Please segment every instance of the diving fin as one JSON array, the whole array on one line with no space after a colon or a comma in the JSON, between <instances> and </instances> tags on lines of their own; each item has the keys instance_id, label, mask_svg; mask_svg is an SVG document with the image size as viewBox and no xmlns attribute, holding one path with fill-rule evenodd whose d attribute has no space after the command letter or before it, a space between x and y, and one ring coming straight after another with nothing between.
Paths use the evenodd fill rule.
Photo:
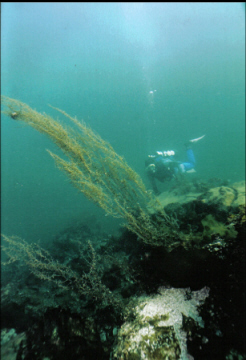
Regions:
<instances>
[{"instance_id":1,"label":"diving fin","mask_svg":"<svg viewBox=\"0 0 246 360\"><path fill-rule=\"evenodd\" d=\"M190 140L188 141L191 143L195 143L200 140L204 138L206 136L204 135L202 136L201 137Z\"/></svg>"}]
</instances>

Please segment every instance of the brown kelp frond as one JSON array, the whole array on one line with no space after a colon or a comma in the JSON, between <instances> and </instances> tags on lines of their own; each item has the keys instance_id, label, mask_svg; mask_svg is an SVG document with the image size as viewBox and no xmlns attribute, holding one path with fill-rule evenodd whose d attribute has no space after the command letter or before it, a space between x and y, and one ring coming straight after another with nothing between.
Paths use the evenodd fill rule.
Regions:
<instances>
[{"instance_id":1,"label":"brown kelp frond","mask_svg":"<svg viewBox=\"0 0 246 360\"><path fill-rule=\"evenodd\" d=\"M121 217L125 219L127 223L127 227L134 232L144 241L151 244L152 239L154 244L163 243L163 239L173 226L168 219L162 209L162 216L158 218L149 213L149 208L152 207L152 213L160 212L160 206L151 193L147 191L140 176L129 166L123 157L117 154L109 143L104 140L84 123L79 121L62 110L52 107L66 117L72 122L71 126L65 125L46 114L42 114L33 109L26 104L14 99L3 96L1 96L2 105L5 107L3 113L16 121L22 121L50 138L62 151L68 159L64 159L59 156L49 152L54 159L58 168L62 170L68 177L73 185L89 199L102 208L106 213L115 217Z\"/></svg>"}]
</instances>

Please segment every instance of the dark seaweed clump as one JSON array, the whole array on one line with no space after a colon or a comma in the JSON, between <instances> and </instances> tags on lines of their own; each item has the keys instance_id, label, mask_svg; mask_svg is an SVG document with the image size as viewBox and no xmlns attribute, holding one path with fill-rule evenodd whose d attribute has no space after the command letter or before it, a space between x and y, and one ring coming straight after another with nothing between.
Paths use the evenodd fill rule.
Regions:
<instances>
[{"instance_id":1,"label":"dark seaweed clump","mask_svg":"<svg viewBox=\"0 0 246 360\"><path fill-rule=\"evenodd\" d=\"M210 287L210 295L201 309L201 315L206 326L201 330L184 318L184 329L189 330L188 351L195 359L242 359L245 353L245 213L242 208L233 209L197 200L182 204L170 205L165 208L168 215L176 218L179 225L179 240L171 249L143 244L134 233L124 229L120 236L108 236L102 232L95 219L77 224L66 229L57 236L46 250L52 260L52 264L60 264L66 269L71 269L76 278L71 277L70 282L63 287L57 282L42 279L34 274L26 264L19 260L3 267L1 288L2 300L2 356L12 346L16 359L65 359L110 359L118 330L126 318L129 322L134 316L131 310L140 295L155 294L161 286L198 290L205 286ZM85 281L84 291L78 291L76 284L77 278ZM194 185L207 192L212 184L198 183ZM10 329L15 329L15 334L10 336Z\"/></svg>"}]
</instances>

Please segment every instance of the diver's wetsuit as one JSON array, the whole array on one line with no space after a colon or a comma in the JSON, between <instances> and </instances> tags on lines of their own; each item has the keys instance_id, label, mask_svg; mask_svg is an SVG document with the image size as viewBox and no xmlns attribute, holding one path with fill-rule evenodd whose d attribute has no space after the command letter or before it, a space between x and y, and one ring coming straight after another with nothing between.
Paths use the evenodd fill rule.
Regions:
<instances>
[{"instance_id":1,"label":"diver's wetsuit","mask_svg":"<svg viewBox=\"0 0 246 360\"><path fill-rule=\"evenodd\" d=\"M148 176L155 194L159 194L159 192L156 184L155 179L160 180L158 181L163 182L166 180L170 180L178 175L194 169L195 165L195 159L193 151L190 147L186 150L187 156L187 162L176 161L173 156L168 157L164 157L160 155L153 157L152 164L154 164L155 172L148 172Z\"/></svg>"}]
</instances>

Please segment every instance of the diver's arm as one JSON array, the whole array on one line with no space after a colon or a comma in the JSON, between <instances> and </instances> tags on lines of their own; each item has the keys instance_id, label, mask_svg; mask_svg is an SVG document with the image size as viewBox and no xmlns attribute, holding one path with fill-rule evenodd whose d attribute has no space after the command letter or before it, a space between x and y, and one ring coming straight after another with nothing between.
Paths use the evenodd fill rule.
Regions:
<instances>
[{"instance_id":1,"label":"diver's arm","mask_svg":"<svg viewBox=\"0 0 246 360\"><path fill-rule=\"evenodd\" d=\"M159 195L160 193L160 191L158 190L154 176L150 175L148 175L149 180L151 184L153 190L155 194L155 195Z\"/></svg>"}]
</instances>

